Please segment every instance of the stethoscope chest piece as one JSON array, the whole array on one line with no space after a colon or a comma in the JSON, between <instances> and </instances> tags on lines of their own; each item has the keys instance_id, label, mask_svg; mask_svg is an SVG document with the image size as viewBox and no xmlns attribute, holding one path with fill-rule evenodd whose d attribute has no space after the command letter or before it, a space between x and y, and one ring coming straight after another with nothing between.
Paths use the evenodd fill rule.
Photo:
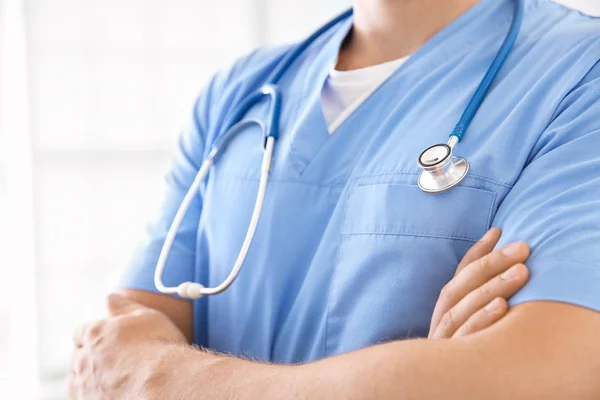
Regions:
<instances>
[{"instance_id":1,"label":"stethoscope chest piece","mask_svg":"<svg viewBox=\"0 0 600 400\"><path fill-rule=\"evenodd\" d=\"M418 185L424 192L431 193L441 193L457 186L463 181L467 174L469 169L469 164L464 158L452 155L452 146L446 144L436 144L424 150L418 158L417 163L423 169L418 179Z\"/></svg>"}]
</instances>

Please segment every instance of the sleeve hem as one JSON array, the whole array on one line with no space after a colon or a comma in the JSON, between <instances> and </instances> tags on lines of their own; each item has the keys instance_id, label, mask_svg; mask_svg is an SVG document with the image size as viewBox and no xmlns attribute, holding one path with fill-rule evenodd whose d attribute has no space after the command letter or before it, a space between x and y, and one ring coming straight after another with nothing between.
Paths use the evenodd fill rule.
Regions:
<instances>
[{"instance_id":1,"label":"sleeve hem","mask_svg":"<svg viewBox=\"0 0 600 400\"><path fill-rule=\"evenodd\" d=\"M154 286L154 274L158 253L149 248L145 249L147 250L138 252L127 270L120 278L117 283L117 287L123 289L128 289L141 290L159 294L163 294ZM176 286L183 282L193 280L191 273L194 269L194 265L189 265L189 256L181 252L173 251L168 260L163 275L163 281L166 286ZM171 296L181 298L175 294Z\"/></svg>"},{"instance_id":2,"label":"sleeve hem","mask_svg":"<svg viewBox=\"0 0 600 400\"><path fill-rule=\"evenodd\" d=\"M576 262L571 260L539 258L531 260L527 263L530 267L531 274L529 282L516 294L509 301L510 306L532 301L553 301L572 304L600 312L600 271L598 267L589 264Z\"/></svg>"}]
</instances>

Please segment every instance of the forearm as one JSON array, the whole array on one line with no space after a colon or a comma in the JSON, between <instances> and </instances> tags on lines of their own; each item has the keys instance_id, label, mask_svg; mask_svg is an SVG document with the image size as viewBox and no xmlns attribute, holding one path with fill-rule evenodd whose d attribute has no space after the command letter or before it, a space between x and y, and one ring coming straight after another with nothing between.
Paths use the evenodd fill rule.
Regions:
<instances>
[{"instance_id":1,"label":"forearm","mask_svg":"<svg viewBox=\"0 0 600 400\"><path fill-rule=\"evenodd\" d=\"M458 400L479 399L498 400L502 399L529 400L600 399L600 362L597 356L600 347L597 339L598 315L593 329L583 322L587 315L579 319L580 314L587 314L591 311L562 304L543 305L527 304L489 330L461 339L439 340L412 340L393 342L350 353L301 367L302 373L297 373L298 387L306 388L303 398L324 399L333 397L347 399L437 399ZM541 314L539 318L531 318L534 313L570 314L567 319L559 315L553 320Z\"/></svg>"},{"instance_id":2,"label":"forearm","mask_svg":"<svg viewBox=\"0 0 600 400\"><path fill-rule=\"evenodd\" d=\"M220 398L243 399L329 399L333 398L348 399L465 399L496 398L490 396L489 376L484 377L484 357L479 358L464 345L456 341L411 340L384 344L308 364L295 366L269 365L203 352L190 347L172 346L163 352L147 391L153 395L149 398L206 399ZM502 391L493 393L499 398L510 398ZM482 379L488 383L486 388L479 387Z\"/></svg>"},{"instance_id":3,"label":"forearm","mask_svg":"<svg viewBox=\"0 0 600 400\"><path fill-rule=\"evenodd\" d=\"M144 398L151 399L178 399L182 400L227 399L286 398L287 387L295 375L289 373L296 367L255 362L220 354L190 346L166 344L158 343L153 350L148 349L147 353L154 353L142 383L143 387L139 390L144 393ZM265 393L271 393L270 397L265 397Z\"/></svg>"},{"instance_id":4,"label":"forearm","mask_svg":"<svg viewBox=\"0 0 600 400\"><path fill-rule=\"evenodd\" d=\"M502 373L502 369L495 360L491 360L458 340L408 340L384 344L303 366L300 376L302 381L311 382L311 377L320 376L311 385L299 384L312 390L303 398L324 399L335 397L351 400L356 399L417 399L421 400L438 399L456 400L475 399L521 399L513 394L521 391ZM521 398L531 399L535 398L528 395Z\"/></svg>"},{"instance_id":5,"label":"forearm","mask_svg":"<svg viewBox=\"0 0 600 400\"><path fill-rule=\"evenodd\" d=\"M580 331L576 339L566 336L573 326L565 327L562 319L548 324L527 323L530 313L511 317L512 321L465 339L437 340L412 340L392 342L304 365L294 366L269 365L207 353L186 347L178 347L170 350L161 357L161 375L155 382L160 390L159 398L194 399L228 398L237 399L327 399L331 398L354 399L482 399L591 399L599 398L600 363L596 358L600 346L590 347L589 343L596 343L594 330Z\"/></svg>"}]
</instances>

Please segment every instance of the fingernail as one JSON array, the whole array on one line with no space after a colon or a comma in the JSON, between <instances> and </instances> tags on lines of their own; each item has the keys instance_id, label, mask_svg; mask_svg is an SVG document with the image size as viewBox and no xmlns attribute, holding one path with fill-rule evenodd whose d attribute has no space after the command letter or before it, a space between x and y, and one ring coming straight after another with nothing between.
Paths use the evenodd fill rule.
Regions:
<instances>
[{"instance_id":1,"label":"fingernail","mask_svg":"<svg viewBox=\"0 0 600 400\"><path fill-rule=\"evenodd\" d=\"M510 280L515 278L519 276L519 267L516 265L510 268L502 274L501 275L501 279L506 280Z\"/></svg>"},{"instance_id":2,"label":"fingernail","mask_svg":"<svg viewBox=\"0 0 600 400\"><path fill-rule=\"evenodd\" d=\"M513 243L511 244L506 246L501 249L501 251L503 255L511 257L516 255L520 253L521 244L517 243Z\"/></svg>"},{"instance_id":3,"label":"fingernail","mask_svg":"<svg viewBox=\"0 0 600 400\"><path fill-rule=\"evenodd\" d=\"M497 298L492 301L485 307L485 311L490 312L494 311L499 309L501 304L501 300L498 298Z\"/></svg>"}]
</instances>

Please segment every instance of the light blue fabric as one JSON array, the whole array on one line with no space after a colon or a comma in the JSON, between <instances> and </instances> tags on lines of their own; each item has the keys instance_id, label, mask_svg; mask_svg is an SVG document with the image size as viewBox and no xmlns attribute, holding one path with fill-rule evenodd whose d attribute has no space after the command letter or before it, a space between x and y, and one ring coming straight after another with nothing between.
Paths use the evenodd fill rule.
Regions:
<instances>
[{"instance_id":1,"label":"light blue fabric","mask_svg":"<svg viewBox=\"0 0 600 400\"><path fill-rule=\"evenodd\" d=\"M416 158L425 147L445 140L455 125L506 34L514 11L510 0L483 0L431 39L381 87L330 137L320 105L320 90L351 23L347 20L315 42L281 79L283 96L281 126L262 217L244 267L232 287L223 294L195 301L195 342L216 350L275 362L295 362L312 360L388 340L425 336L439 291L450 278L466 250L492 225L504 229L502 244L523 239L532 246L530 283L513 298L512 304L534 300L558 300L600 310L600 64L600 22L545 0L527 0L523 28L512 52L456 152L471 162L471 171L461 186L441 195L426 194L418 190ZM244 239L256 195L262 156L260 131L252 126L233 140L216 163L183 224L167 264L165 283L171 286L191 279L214 287L228 275ZM167 180L165 200L158 217L122 282L124 287L155 291L152 279L158 254L170 223L209 146L221 132L224 118L246 95L259 87L287 49L261 49L238 61L232 68L217 74L199 98L189 124L183 132ZM253 107L247 117L265 117L267 103Z\"/></svg>"}]
</instances>

